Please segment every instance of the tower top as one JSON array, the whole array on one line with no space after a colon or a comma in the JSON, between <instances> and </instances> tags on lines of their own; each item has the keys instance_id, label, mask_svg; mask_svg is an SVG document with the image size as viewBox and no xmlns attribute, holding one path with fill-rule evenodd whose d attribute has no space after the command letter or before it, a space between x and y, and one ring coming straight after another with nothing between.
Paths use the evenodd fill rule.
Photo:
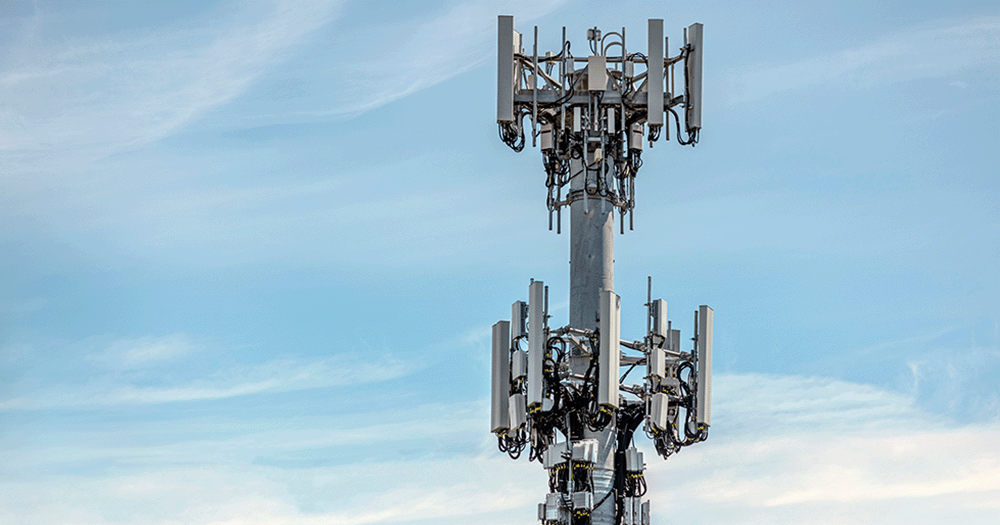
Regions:
<instances>
[{"instance_id":1,"label":"tower top","mask_svg":"<svg viewBox=\"0 0 1000 525\"><path fill-rule=\"evenodd\" d=\"M678 143L692 146L698 142L701 128L703 25L697 22L685 29L683 42L676 55L669 55L669 42L664 36L662 19L648 19L647 52L627 51L625 29L604 33L596 27L587 30L588 56L574 57L563 26L560 52L540 55L538 49L538 26L534 27L533 45L530 54L525 51L522 35L514 29L513 16L498 16L498 70L497 121L501 140L517 152L526 146L524 119L528 119L532 145L540 148L546 173L547 205L550 213L549 228L553 227L553 214L557 231L561 231L561 208L579 199L595 198L608 200L618 209L624 234L625 215L629 215L629 230L633 227L632 213L635 203L635 177L642 164L643 141L648 141L650 148L662 135L669 141L672 123ZM583 178L584 184L570 184L575 178Z\"/></svg>"}]
</instances>

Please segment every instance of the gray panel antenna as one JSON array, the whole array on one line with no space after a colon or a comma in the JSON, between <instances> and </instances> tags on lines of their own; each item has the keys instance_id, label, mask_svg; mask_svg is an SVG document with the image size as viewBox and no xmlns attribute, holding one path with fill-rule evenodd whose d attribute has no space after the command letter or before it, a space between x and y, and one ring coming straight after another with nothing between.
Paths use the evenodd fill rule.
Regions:
<instances>
[{"instance_id":1,"label":"gray panel antenna","mask_svg":"<svg viewBox=\"0 0 1000 525\"><path fill-rule=\"evenodd\" d=\"M667 302L662 299L657 299L652 302L652 333L661 336L665 341L668 336Z\"/></svg>"},{"instance_id":2,"label":"gray panel antenna","mask_svg":"<svg viewBox=\"0 0 1000 525\"><path fill-rule=\"evenodd\" d=\"M511 338L516 339L525 337L527 334L527 304L522 301L515 301L512 305L511 330Z\"/></svg>"},{"instance_id":3,"label":"gray panel antenna","mask_svg":"<svg viewBox=\"0 0 1000 525\"><path fill-rule=\"evenodd\" d=\"M703 24L695 23L688 28L688 54L689 58L686 62L687 91L686 96L686 127L690 133L696 133L701 127L702 86Z\"/></svg>"},{"instance_id":4,"label":"gray panel antenna","mask_svg":"<svg viewBox=\"0 0 1000 525\"><path fill-rule=\"evenodd\" d=\"M711 384L713 321L714 311L709 306L703 305L699 307L698 315L699 323L697 341L698 345L697 352L698 359L697 364L697 423L705 425L706 427L710 425L711 405Z\"/></svg>"},{"instance_id":5,"label":"gray panel antenna","mask_svg":"<svg viewBox=\"0 0 1000 525\"><path fill-rule=\"evenodd\" d=\"M620 442L630 448L637 431L651 437L657 454L666 459L683 448L707 440L710 423L713 309L703 306L696 312L694 349L681 348L681 335L667 318L667 301L653 298L651 277L646 295L646 334L639 340L621 340L621 299L614 291L614 232L633 228L636 176L643 163L643 143L671 138L670 129L681 145L696 145L701 129L703 27L696 23L685 29L684 46L671 55L662 19L649 20L645 51L629 50L625 29L605 32L596 27L586 30L586 43L571 46L563 27L559 51L539 51L539 28L533 27L531 47L524 44L511 16L497 17L497 123L501 140L516 151L538 146L543 162L550 230L562 231L564 210L570 219L570 266L568 323L561 327L549 323L548 290L540 280L530 282L527 300L513 303L510 320L494 324L491 423L500 450L515 460L522 455L540 462L549 474L549 492L536 511L543 525L650 525L643 455L634 448L618 449Z\"/></svg>"},{"instance_id":6,"label":"gray panel antenna","mask_svg":"<svg viewBox=\"0 0 1000 525\"><path fill-rule=\"evenodd\" d=\"M498 57L497 80L498 89L497 104L497 122L514 122L514 106L513 102L515 71L514 57L515 53L515 32L513 28L513 16L498 16Z\"/></svg>"},{"instance_id":7,"label":"gray panel antenna","mask_svg":"<svg viewBox=\"0 0 1000 525\"><path fill-rule=\"evenodd\" d=\"M493 325L492 334L492 392L491 415L491 432L498 433L509 429L509 409L508 405L510 392L510 343L509 339L510 325L509 321L500 321Z\"/></svg>"},{"instance_id":8,"label":"gray panel antenna","mask_svg":"<svg viewBox=\"0 0 1000 525\"><path fill-rule=\"evenodd\" d=\"M619 408L619 381L618 376L620 364L620 298L614 292L604 289L601 293L600 314L600 332L599 363L598 372L599 378L597 402L602 407Z\"/></svg>"},{"instance_id":9,"label":"gray panel antenna","mask_svg":"<svg viewBox=\"0 0 1000 525\"><path fill-rule=\"evenodd\" d=\"M663 125L664 101L663 85L664 71L664 45L663 20L657 19L649 19L648 24L647 84L648 99L647 104L647 125L658 127Z\"/></svg>"},{"instance_id":10,"label":"gray panel antenna","mask_svg":"<svg viewBox=\"0 0 1000 525\"><path fill-rule=\"evenodd\" d=\"M533 281L529 287L528 325L528 338L529 342L528 359L528 372L527 381L528 392L527 401L529 409L536 405L541 405L543 394L542 373L546 336L544 329L543 307L544 297L544 285L542 281Z\"/></svg>"}]
</instances>

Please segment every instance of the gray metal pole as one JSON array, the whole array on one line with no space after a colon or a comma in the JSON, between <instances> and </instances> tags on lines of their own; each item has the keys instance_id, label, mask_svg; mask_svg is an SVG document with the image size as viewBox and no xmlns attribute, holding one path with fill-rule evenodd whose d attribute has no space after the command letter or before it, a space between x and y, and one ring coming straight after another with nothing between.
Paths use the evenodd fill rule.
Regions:
<instances>
[{"instance_id":1,"label":"gray metal pole","mask_svg":"<svg viewBox=\"0 0 1000 525\"><path fill-rule=\"evenodd\" d=\"M582 329L597 329L600 309L600 290L614 290L614 207L610 201L597 195L587 195L586 199L578 199L571 204L570 258L570 326ZM595 432L584 429L584 439L597 439L598 447L593 474L593 495L595 505L603 499L603 503L592 511L592 525L615 525L615 496L605 497L614 487L614 466L616 426L614 420L603 431ZM596 188L601 172L590 174L589 180L584 180L584 172L573 178L570 191L583 189L586 184ZM571 361L573 373L584 374L589 363L588 358L578 358ZM574 161L571 168L574 174L583 170L582 162ZM592 163L594 151L587 152L587 160ZM611 170L604 169L605 175Z\"/></svg>"}]
</instances>

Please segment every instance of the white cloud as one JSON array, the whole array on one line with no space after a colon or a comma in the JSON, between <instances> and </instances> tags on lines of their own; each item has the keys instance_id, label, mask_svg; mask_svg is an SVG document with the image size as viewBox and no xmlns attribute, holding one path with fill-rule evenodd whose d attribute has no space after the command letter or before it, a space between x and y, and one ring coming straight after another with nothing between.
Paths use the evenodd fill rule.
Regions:
<instances>
[{"instance_id":1,"label":"white cloud","mask_svg":"<svg viewBox=\"0 0 1000 525\"><path fill-rule=\"evenodd\" d=\"M157 462L131 470L114 469L97 476L51 475L0 483L0 520L30 524L73 521L97 524L123 520L135 523L373 524L378 523L532 523L536 503L545 496L545 475L538 463L513 462L497 452L485 429L486 403L466 406L416 407L410 412L383 415L396 423L352 428L347 420L316 420L313 427L226 438L215 445L203 441L160 451L156 457L192 458L194 462L172 468ZM911 397L854 383L818 378L726 374L717 376L717 410L711 439L662 462L645 446L654 523L860 523L871 522L905 525L928 524L952 518L968 523L991 523L1000 507L1000 461L994 452L1000 447L1000 429L995 425L954 427L915 408ZM251 455L313 451L318 444L335 443L349 452L374 437L376 454L354 455L337 465L285 468L246 463ZM454 444L471 443L480 453L461 453L401 462L392 451L409 446L430 431ZM354 437L342 442L342 431Z\"/></svg>"},{"instance_id":2,"label":"white cloud","mask_svg":"<svg viewBox=\"0 0 1000 525\"><path fill-rule=\"evenodd\" d=\"M827 378L809 378L755 374L722 375L714 385L713 399L719 400L718 419L728 431L743 432L760 432L778 427L785 433L819 428L849 432L870 431L885 428L897 428L932 423L939 424L935 417L921 410L913 397L867 385Z\"/></svg>"},{"instance_id":3,"label":"white cloud","mask_svg":"<svg viewBox=\"0 0 1000 525\"><path fill-rule=\"evenodd\" d=\"M996 78L1000 58L1000 18L984 16L960 21L949 20L915 27L882 38L864 46L846 49L784 64L758 64L730 76L727 83L727 103L743 103L797 88L832 83L857 89L864 89L876 85L928 78L941 78L967 71L991 71ZM953 81L952 85L963 87L968 85L966 81Z\"/></svg>"},{"instance_id":4,"label":"white cloud","mask_svg":"<svg viewBox=\"0 0 1000 525\"><path fill-rule=\"evenodd\" d=\"M166 337L152 337L148 336L139 338L118 340L109 345L105 351L91 357L128 368L163 363L184 355L192 350L192 345L183 334L174 334Z\"/></svg>"},{"instance_id":5,"label":"white cloud","mask_svg":"<svg viewBox=\"0 0 1000 525\"><path fill-rule=\"evenodd\" d=\"M440 179L419 183L413 167L441 164L440 154L427 154L358 168L347 175L330 176L319 180L287 180L205 187L202 181L182 180L192 175L182 167L152 174L149 178L119 181L84 192L57 192L50 198L11 202L15 214L40 215L57 224L56 231L67 242L113 265L141 258L159 264L176 264L206 267L281 262L284 268L307 266L371 268L411 266L433 262L434 269L468 264L470 257L480 262L499 249L492 234L501 223L518 235L546 236L544 230L519 228L525 224L538 225L545 207L535 209L537 217L522 215L517 203L511 204L501 180L482 185L468 179L444 186ZM121 173L136 169L134 163L121 167ZM201 174L206 179L216 179L215 174Z\"/></svg>"},{"instance_id":6,"label":"white cloud","mask_svg":"<svg viewBox=\"0 0 1000 525\"><path fill-rule=\"evenodd\" d=\"M185 467L224 468L238 465L314 470L327 473L333 467L348 469L359 464L401 461L436 461L469 455L485 438L481 431L489 425L485 416L486 405L482 403L416 404L397 405L374 412L361 410L356 406L341 405L332 411L309 400L300 400L297 411L275 418L271 413L234 418L225 412L211 418L171 418L167 422L129 417L128 407L116 407L120 415L109 429L116 433L127 420L128 433L110 441L97 423L81 428L63 427L45 440L11 453L5 467L11 472L60 472L68 466L112 464L124 471L131 469L147 470ZM10 443L0 442L0 451L9 450ZM332 398L323 398L318 404L330 403Z\"/></svg>"},{"instance_id":7,"label":"white cloud","mask_svg":"<svg viewBox=\"0 0 1000 525\"><path fill-rule=\"evenodd\" d=\"M20 154L6 156L3 170L55 168L40 152L56 150L92 160L126 147L144 144L174 133L213 108L231 102L315 35L315 31L336 21L346 0L273 1L232 8L230 18L221 18L226 10L212 12L213 18L166 27L146 34L115 34L57 41L41 39L38 34L55 14L40 14L25 20L21 42L10 50L6 69L0 73L0 96L10 102L0 113L0 149ZM497 11L516 12L525 23L558 7L564 0L533 2L514 0L499 3L464 2L456 4L425 23L361 28L343 27L332 35L338 49L305 79L296 78L285 84L316 83L315 94L300 108L285 101L269 107L266 100L248 103L246 116L256 122L293 119L296 113L318 116L357 114L380 106L469 71L491 57L494 34L480 28L494 27ZM317 44L322 53L330 53L330 41Z\"/></svg>"},{"instance_id":8,"label":"white cloud","mask_svg":"<svg viewBox=\"0 0 1000 525\"><path fill-rule=\"evenodd\" d=\"M204 378L174 385L140 386L128 383L129 375L112 374L91 378L86 384L46 384L32 392L0 401L0 410L32 410L60 408L146 404L222 399L266 392L284 392L321 388L349 386L390 380L407 374L418 368L417 364L388 355L370 356L341 354L330 357L315 359L278 359L261 364L240 366L222 370ZM140 348L139 353L145 357L163 347L167 353L176 351L166 344L150 348Z\"/></svg>"},{"instance_id":9,"label":"white cloud","mask_svg":"<svg viewBox=\"0 0 1000 525\"><path fill-rule=\"evenodd\" d=\"M955 516L973 516L968 523L985 523L986 508L996 508L1000 489L1000 462L994 452L1000 444L1000 427L989 425L956 427L919 409L913 396L833 379L750 375L719 375L716 392L718 410L713 417L713 435L708 442L688 448L667 462L648 461L654 516L701 515L708 509L714 521L745 523L798 523L812 515L822 516L818 523L863 523L872 512L884 517L883 523L933 523L942 516L940 510L951 505ZM924 516L914 522L909 513L916 509Z\"/></svg>"},{"instance_id":10,"label":"white cloud","mask_svg":"<svg viewBox=\"0 0 1000 525\"><path fill-rule=\"evenodd\" d=\"M744 523L799 523L809 515L823 516L819 523L864 523L873 512L885 518L879 522L892 524L935 523L949 515L941 510L950 507L953 516L973 516L963 523L989 523L986 517L1000 508L1000 463L994 451L1000 444L1000 430L996 427L934 428L897 428L874 431L835 432L818 425L815 431L802 431L786 434L780 429L724 440L686 451L664 464L654 460L649 475L654 516L684 516L708 513L716 521ZM915 522L911 513L922 515Z\"/></svg>"},{"instance_id":11,"label":"white cloud","mask_svg":"<svg viewBox=\"0 0 1000 525\"><path fill-rule=\"evenodd\" d=\"M276 1L273 9L259 20L208 20L200 26L170 27L139 37L130 35L99 35L85 40L39 41L37 37L25 39L11 51L10 68L0 75L0 97L11 102L4 112L0 149L39 151L29 168L38 169L45 157L40 152L55 150L96 158L120 148L145 143L170 134L212 108L225 103L244 92L268 67L281 60L281 53L335 17L339 1L317 0L303 2ZM31 24L45 24L45 17L34 17ZM10 173L17 164L9 162L4 171Z\"/></svg>"},{"instance_id":12,"label":"white cloud","mask_svg":"<svg viewBox=\"0 0 1000 525\"><path fill-rule=\"evenodd\" d=\"M353 31L347 27L342 35L341 55L349 60L332 65L336 75L329 78L326 92L332 96L333 106L320 110L311 109L300 111L302 115L319 116L360 114L440 83L494 59L496 16L502 13L516 13L519 23L525 24L558 8L565 0L528 1L522 0L507 0L500 2L459 2L427 21L417 25L409 21L399 26L383 25Z\"/></svg>"},{"instance_id":13,"label":"white cloud","mask_svg":"<svg viewBox=\"0 0 1000 525\"><path fill-rule=\"evenodd\" d=\"M313 470L285 472L280 469L263 467L247 470L239 468L180 468L161 471L85 479L69 476L45 477L46 491L38 492L34 483L0 482L0 521L27 525L69 522L99 524L123 520L140 525L161 523L290 525L295 524L340 525L378 523L458 523L475 516L476 523L493 524L507 523L512 515L527 523L532 516L511 508L524 507L535 496L527 489L486 478L485 473L510 475L520 469L501 459L471 460L463 459L411 463L399 471L383 470L384 465L362 468ZM301 496L306 492L324 502L319 510Z\"/></svg>"},{"instance_id":14,"label":"white cloud","mask_svg":"<svg viewBox=\"0 0 1000 525\"><path fill-rule=\"evenodd\" d=\"M509 223L511 204L496 196L494 187L474 189L465 182L442 189L439 178L401 177L435 169L447 177L465 172L474 160L439 151L374 159L337 172L337 162L353 155L351 139L316 146L339 152L332 162L317 162L312 147L286 141L277 149L256 146L236 151L219 145L207 155L183 148L180 154L129 147L174 134L214 108L228 106L219 119L248 117L258 125L257 112L276 111L275 122L295 121L296 102L311 113L346 114L373 108L444 80L493 57L494 29L497 9L516 13L523 24L556 8L562 2L452 3L428 20L359 29L337 27L337 2L282 3L260 16L260 5L234 19L219 14L141 35L99 35L90 40L40 41L14 49L19 64L0 73L0 93L21 93L17 103L4 107L10 126L0 125L18 145L0 158L0 216L23 229L28 242L58 246L59 254L47 260L94 258L107 267L136 261L213 267L262 262L314 266L397 267L432 262L434 267L463 265L488 259L485 250L494 250L485 217ZM250 87L273 80L280 62L312 87L301 102L282 100L272 106ZM55 90L54 100L31 94Z\"/></svg>"}]
</instances>

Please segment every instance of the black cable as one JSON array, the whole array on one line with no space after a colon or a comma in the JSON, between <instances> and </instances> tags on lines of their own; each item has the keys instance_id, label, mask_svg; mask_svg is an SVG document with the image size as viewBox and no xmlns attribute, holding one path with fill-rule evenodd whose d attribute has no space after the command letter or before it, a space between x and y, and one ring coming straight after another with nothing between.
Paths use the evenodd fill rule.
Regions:
<instances>
[{"instance_id":1,"label":"black cable","mask_svg":"<svg viewBox=\"0 0 1000 525\"><path fill-rule=\"evenodd\" d=\"M610 496L616 492L613 487L600 501L593 506L594 510L598 509Z\"/></svg>"},{"instance_id":2,"label":"black cable","mask_svg":"<svg viewBox=\"0 0 1000 525\"><path fill-rule=\"evenodd\" d=\"M674 117L676 123L677 137L678 143L682 145L695 145L698 141L698 132L688 133L689 139L686 141L681 138L680 117L673 109L668 107L667 109Z\"/></svg>"},{"instance_id":3,"label":"black cable","mask_svg":"<svg viewBox=\"0 0 1000 525\"><path fill-rule=\"evenodd\" d=\"M621 377L619 381L620 383L624 381L628 374L636 367L638 363L633 363L630 367Z\"/></svg>"}]
</instances>

